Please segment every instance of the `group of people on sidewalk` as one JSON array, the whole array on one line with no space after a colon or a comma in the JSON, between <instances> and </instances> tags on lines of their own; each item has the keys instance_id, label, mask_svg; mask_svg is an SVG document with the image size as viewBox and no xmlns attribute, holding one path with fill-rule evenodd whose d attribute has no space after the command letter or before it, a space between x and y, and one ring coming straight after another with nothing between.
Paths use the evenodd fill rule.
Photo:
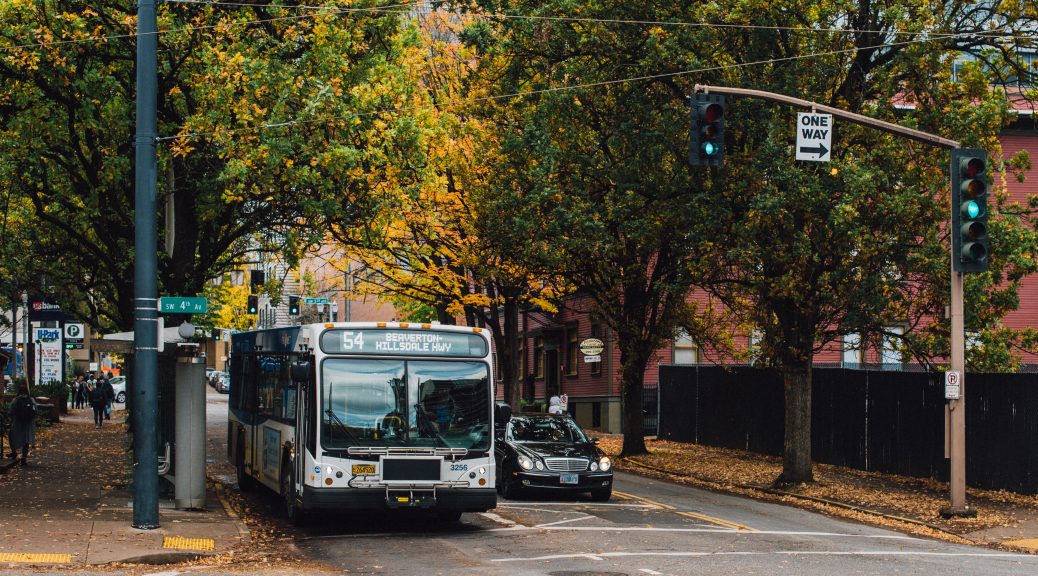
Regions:
<instances>
[{"instance_id":1,"label":"group of people on sidewalk","mask_svg":"<svg viewBox=\"0 0 1038 576\"><path fill-rule=\"evenodd\" d=\"M35 447L36 421L38 410L37 402L31 396L27 386L22 385L9 407L9 423L8 437L10 449L8 457L18 460L19 464L26 465L30 448ZM83 408L88 404L93 410L95 428L101 428L104 420L111 420L111 406L115 396L113 387L106 374L102 373L96 380L87 380L81 375L76 377L71 386L72 392L73 408Z\"/></svg>"},{"instance_id":2,"label":"group of people on sidewalk","mask_svg":"<svg viewBox=\"0 0 1038 576\"><path fill-rule=\"evenodd\" d=\"M95 428L101 428L104 420L110 420L112 403L115 397L114 389L106 372L102 372L96 379L86 379L81 375L77 376L72 383L72 392L73 408L82 408L88 405L93 409Z\"/></svg>"}]
</instances>

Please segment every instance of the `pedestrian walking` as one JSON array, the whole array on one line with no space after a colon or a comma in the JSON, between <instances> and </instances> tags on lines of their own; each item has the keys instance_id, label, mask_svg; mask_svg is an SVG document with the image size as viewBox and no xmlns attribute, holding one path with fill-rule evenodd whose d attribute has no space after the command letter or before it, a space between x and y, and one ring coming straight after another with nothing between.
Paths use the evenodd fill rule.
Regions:
<instances>
[{"instance_id":1,"label":"pedestrian walking","mask_svg":"<svg viewBox=\"0 0 1038 576\"><path fill-rule=\"evenodd\" d=\"M82 384L81 380L81 376L76 376L73 380L71 384L72 406L73 409L78 409L80 406L80 395Z\"/></svg>"},{"instance_id":2,"label":"pedestrian walking","mask_svg":"<svg viewBox=\"0 0 1038 576\"><path fill-rule=\"evenodd\" d=\"M79 381L78 408L84 408L88 407L88 391L87 386L88 382L85 376L81 375L79 378Z\"/></svg>"},{"instance_id":3,"label":"pedestrian walking","mask_svg":"<svg viewBox=\"0 0 1038 576\"><path fill-rule=\"evenodd\" d=\"M104 411L104 417L107 421L111 419L111 410L115 395L114 388L109 380L107 372L104 372L99 380L99 385L104 393L106 400Z\"/></svg>"},{"instance_id":4,"label":"pedestrian walking","mask_svg":"<svg viewBox=\"0 0 1038 576\"><path fill-rule=\"evenodd\" d=\"M101 428L104 420L104 412L107 401L105 393L98 383L88 384L88 400L93 411L95 428Z\"/></svg>"},{"instance_id":5,"label":"pedestrian walking","mask_svg":"<svg viewBox=\"0 0 1038 576\"><path fill-rule=\"evenodd\" d=\"M11 448L10 458L17 458L20 450L20 465L26 465L30 446L35 446L36 418L38 410L35 400L30 397L28 387L24 385L19 388L18 394L11 404L10 409L11 426L9 436L9 441Z\"/></svg>"}]
</instances>

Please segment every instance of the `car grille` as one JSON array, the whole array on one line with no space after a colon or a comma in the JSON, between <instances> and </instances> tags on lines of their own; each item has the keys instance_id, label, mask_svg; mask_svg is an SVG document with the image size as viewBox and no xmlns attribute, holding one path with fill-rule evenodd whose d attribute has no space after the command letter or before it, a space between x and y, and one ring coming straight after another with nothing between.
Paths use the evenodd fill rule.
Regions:
<instances>
[{"instance_id":1,"label":"car grille","mask_svg":"<svg viewBox=\"0 0 1038 576\"><path fill-rule=\"evenodd\" d=\"M584 471L588 469L589 461L583 458L545 458L546 467L550 470L568 472Z\"/></svg>"}]
</instances>

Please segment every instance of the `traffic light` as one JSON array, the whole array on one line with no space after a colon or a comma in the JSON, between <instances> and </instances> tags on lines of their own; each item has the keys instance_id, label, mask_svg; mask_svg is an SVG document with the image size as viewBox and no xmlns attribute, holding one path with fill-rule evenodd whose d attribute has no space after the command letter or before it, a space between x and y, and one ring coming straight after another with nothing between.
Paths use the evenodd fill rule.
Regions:
<instances>
[{"instance_id":1,"label":"traffic light","mask_svg":"<svg viewBox=\"0 0 1038 576\"><path fill-rule=\"evenodd\" d=\"M299 304L300 298L297 296L289 296L289 315L298 315L300 311Z\"/></svg>"},{"instance_id":2,"label":"traffic light","mask_svg":"<svg viewBox=\"0 0 1038 576\"><path fill-rule=\"evenodd\" d=\"M265 282L265 272L262 270L250 270L250 287L254 290L258 288L263 286Z\"/></svg>"},{"instance_id":3,"label":"traffic light","mask_svg":"<svg viewBox=\"0 0 1038 576\"><path fill-rule=\"evenodd\" d=\"M697 93L691 97L691 127L689 157L689 163L693 166L721 166L723 162L725 99L723 95L716 95Z\"/></svg>"},{"instance_id":4,"label":"traffic light","mask_svg":"<svg viewBox=\"0 0 1038 576\"><path fill-rule=\"evenodd\" d=\"M221 339L222 332L221 330L217 328L213 328L211 331L211 336L214 341L220 341Z\"/></svg>"},{"instance_id":5,"label":"traffic light","mask_svg":"<svg viewBox=\"0 0 1038 576\"><path fill-rule=\"evenodd\" d=\"M951 151L952 217L953 267L955 271L966 273L987 271L990 257L990 246L987 231L988 210L987 203L988 196L987 151L980 149L959 149Z\"/></svg>"},{"instance_id":6,"label":"traffic light","mask_svg":"<svg viewBox=\"0 0 1038 576\"><path fill-rule=\"evenodd\" d=\"M258 314L258 295L249 295L247 302L247 314Z\"/></svg>"}]
</instances>

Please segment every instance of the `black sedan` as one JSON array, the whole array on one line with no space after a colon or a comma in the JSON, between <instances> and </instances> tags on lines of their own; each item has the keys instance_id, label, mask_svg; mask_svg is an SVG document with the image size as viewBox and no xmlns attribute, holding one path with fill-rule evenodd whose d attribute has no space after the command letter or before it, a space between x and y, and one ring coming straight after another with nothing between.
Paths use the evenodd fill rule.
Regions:
<instances>
[{"instance_id":1,"label":"black sedan","mask_svg":"<svg viewBox=\"0 0 1038 576\"><path fill-rule=\"evenodd\" d=\"M589 492L594 501L606 501L611 497L613 477L610 460L568 415L545 415L513 416L504 428L497 431L495 450L498 489L505 498L514 498L526 489L540 489L573 492Z\"/></svg>"}]
</instances>

